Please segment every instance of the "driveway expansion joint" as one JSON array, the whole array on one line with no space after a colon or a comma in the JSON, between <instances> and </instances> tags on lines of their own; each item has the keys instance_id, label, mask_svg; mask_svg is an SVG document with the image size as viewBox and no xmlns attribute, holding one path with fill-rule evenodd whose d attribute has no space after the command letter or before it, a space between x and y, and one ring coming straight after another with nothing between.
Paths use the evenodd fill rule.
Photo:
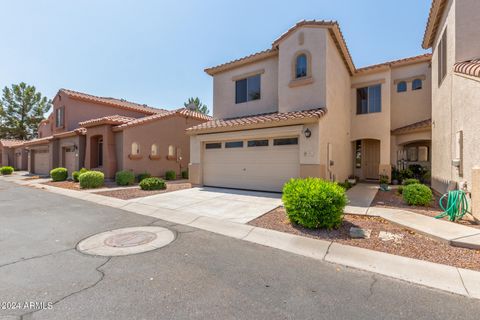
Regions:
<instances>
[{"instance_id":1,"label":"driveway expansion joint","mask_svg":"<svg viewBox=\"0 0 480 320\"><path fill-rule=\"evenodd\" d=\"M471 295L469 291L465 285L464 279L463 278L460 272L459 268L456 268L457 271L460 278L462 284L468 296L471 297Z\"/></svg>"}]
</instances>

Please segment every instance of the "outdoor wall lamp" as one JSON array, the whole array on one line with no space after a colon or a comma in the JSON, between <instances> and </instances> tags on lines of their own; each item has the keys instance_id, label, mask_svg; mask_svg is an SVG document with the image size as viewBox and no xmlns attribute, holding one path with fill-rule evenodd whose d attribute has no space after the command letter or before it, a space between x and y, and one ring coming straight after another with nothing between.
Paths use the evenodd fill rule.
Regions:
<instances>
[{"instance_id":1,"label":"outdoor wall lamp","mask_svg":"<svg viewBox=\"0 0 480 320\"><path fill-rule=\"evenodd\" d=\"M304 132L304 134L306 138L310 138L312 133L311 132L311 131L308 127Z\"/></svg>"}]
</instances>

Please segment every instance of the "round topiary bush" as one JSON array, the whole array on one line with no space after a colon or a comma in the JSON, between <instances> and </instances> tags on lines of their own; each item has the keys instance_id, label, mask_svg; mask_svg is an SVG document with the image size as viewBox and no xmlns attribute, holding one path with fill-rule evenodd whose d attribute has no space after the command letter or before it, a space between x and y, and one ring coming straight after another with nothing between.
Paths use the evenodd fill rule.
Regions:
<instances>
[{"instance_id":1,"label":"round topiary bush","mask_svg":"<svg viewBox=\"0 0 480 320\"><path fill-rule=\"evenodd\" d=\"M3 175L10 175L14 172L14 168L10 166L2 166L4 167L0 167L0 173Z\"/></svg>"},{"instance_id":2,"label":"round topiary bush","mask_svg":"<svg viewBox=\"0 0 480 320\"><path fill-rule=\"evenodd\" d=\"M292 179L284 185L282 198L286 211L288 217L291 222L309 228L326 228L328 229L337 228L341 225L343 218L343 210L347 201L344 188L333 182L326 181L318 178L307 178L305 179Z\"/></svg>"},{"instance_id":3,"label":"round topiary bush","mask_svg":"<svg viewBox=\"0 0 480 320\"><path fill-rule=\"evenodd\" d=\"M403 185L408 186L406 185L416 184L420 184L420 181L418 179L410 178L409 179L405 179L403 182Z\"/></svg>"},{"instance_id":4,"label":"round topiary bush","mask_svg":"<svg viewBox=\"0 0 480 320\"><path fill-rule=\"evenodd\" d=\"M402 195L405 202L410 205L415 205L426 206L432 202L433 196L431 189L427 186L422 184L411 184L403 187Z\"/></svg>"},{"instance_id":5,"label":"round topiary bush","mask_svg":"<svg viewBox=\"0 0 480 320\"><path fill-rule=\"evenodd\" d=\"M125 171L120 171L116 173L115 178L116 184L120 186L122 186L133 185L135 181L135 176L133 172L124 170Z\"/></svg>"},{"instance_id":6,"label":"round topiary bush","mask_svg":"<svg viewBox=\"0 0 480 320\"><path fill-rule=\"evenodd\" d=\"M139 174L137 177L138 182L140 182L145 179L148 178L152 177L151 176L151 174L147 172L146 172Z\"/></svg>"},{"instance_id":7,"label":"round topiary bush","mask_svg":"<svg viewBox=\"0 0 480 320\"><path fill-rule=\"evenodd\" d=\"M82 173L88 172L88 170L84 168L82 168L82 169L78 171L74 171L72 174L72 179L73 177L74 182L79 182L79 175L84 174Z\"/></svg>"},{"instance_id":8,"label":"round topiary bush","mask_svg":"<svg viewBox=\"0 0 480 320\"><path fill-rule=\"evenodd\" d=\"M79 177L80 187L86 189L92 188L96 188L100 187L104 185L104 175L102 172L96 171L89 171L79 175Z\"/></svg>"},{"instance_id":9,"label":"round topiary bush","mask_svg":"<svg viewBox=\"0 0 480 320\"><path fill-rule=\"evenodd\" d=\"M165 175L165 179L168 180L175 180L176 176L176 172L172 170L168 170L170 171L166 171Z\"/></svg>"},{"instance_id":10,"label":"round topiary bush","mask_svg":"<svg viewBox=\"0 0 480 320\"><path fill-rule=\"evenodd\" d=\"M63 181L67 180L68 176L68 172L66 168L60 167L53 169L50 171L50 175L52 179L52 181Z\"/></svg>"},{"instance_id":11,"label":"round topiary bush","mask_svg":"<svg viewBox=\"0 0 480 320\"><path fill-rule=\"evenodd\" d=\"M141 181L139 185L142 190L159 190L166 189L166 184L164 180L158 178L152 177L148 178L146 178Z\"/></svg>"}]
</instances>

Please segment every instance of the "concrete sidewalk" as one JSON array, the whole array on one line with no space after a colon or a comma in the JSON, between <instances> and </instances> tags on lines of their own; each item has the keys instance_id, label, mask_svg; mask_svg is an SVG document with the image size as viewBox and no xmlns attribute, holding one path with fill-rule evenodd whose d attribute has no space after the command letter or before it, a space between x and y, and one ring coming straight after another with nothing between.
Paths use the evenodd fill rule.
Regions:
<instances>
[{"instance_id":1,"label":"concrete sidewalk","mask_svg":"<svg viewBox=\"0 0 480 320\"><path fill-rule=\"evenodd\" d=\"M31 184L32 186L68 196L104 205L122 209L131 212L179 224L186 225L226 236L243 240L297 254L315 259L371 272L425 286L478 299L480 299L480 272L403 257L356 247L344 245L329 241L313 239L228 221L224 221L191 213L157 207L147 204L133 202L102 196L48 186Z\"/></svg>"},{"instance_id":2,"label":"concrete sidewalk","mask_svg":"<svg viewBox=\"0 0 480 320\"><path fill-rule=\"evenodd\" d=\"M366 214L371 204L377 193L379 188L376 184L359 183L346 191L349 201L347 205L344 210L345 213L354 214Z\"/></svg>"}]
</instances>

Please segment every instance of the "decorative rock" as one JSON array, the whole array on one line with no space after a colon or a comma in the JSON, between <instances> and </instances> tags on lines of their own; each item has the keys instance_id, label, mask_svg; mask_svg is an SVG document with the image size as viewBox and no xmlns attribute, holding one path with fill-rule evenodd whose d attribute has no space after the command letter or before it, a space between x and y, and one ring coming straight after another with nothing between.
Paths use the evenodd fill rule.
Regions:
<instances>
[{"instance_id":1,"label":"decorative rock","mask_svg":"<svg viewBox=\"0 0 480 320\"><path fill-rule=\"evenodd\" d=\"M361 238L366 239L370 238L371 232L371 230L369 229L364 229L356 227L351 227L349 231L351 239L352 238Z\"/></svg>"},{"instance_id":2,"label":"decorative rock","mask_svg":"<svg viewBox=\"0 0 480 320\"><path fill-rule=\"evenodd\" d=\"M396 234L384 231L380 231L379 234L379 238L383 241L392 241L392 240L397 243L401 242L401 241L404 237L404 235L402 234Z\"/></svg>"}]
</instances>

